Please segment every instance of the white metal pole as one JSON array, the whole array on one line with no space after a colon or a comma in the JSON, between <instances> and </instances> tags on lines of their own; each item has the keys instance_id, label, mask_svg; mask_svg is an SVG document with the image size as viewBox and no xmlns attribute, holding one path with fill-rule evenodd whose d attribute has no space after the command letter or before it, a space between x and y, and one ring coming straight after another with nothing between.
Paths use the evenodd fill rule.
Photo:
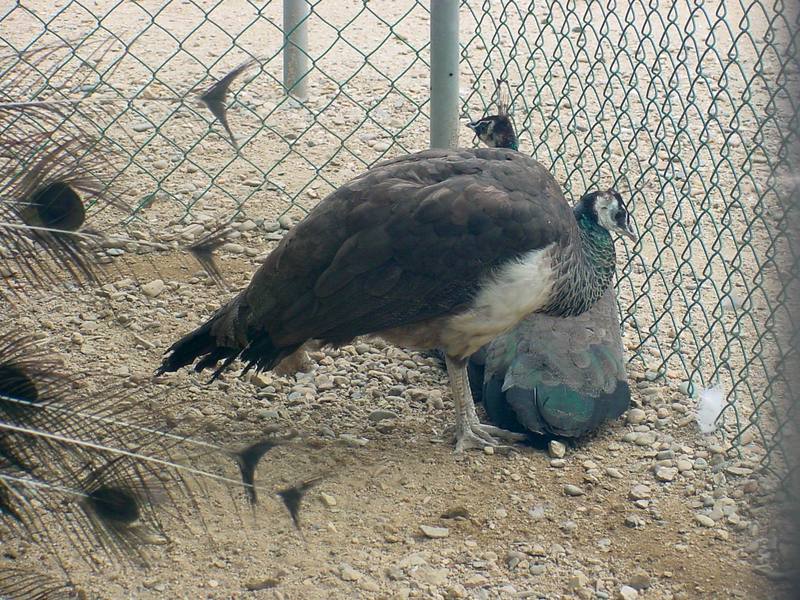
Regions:
<instances>
[{"instance_id":1,"label":"white metal pole","mask_svg":"<svg viewBox=\"0 0 800 600\"><path fill-rule=\"evenodd\" d=\"M430 147L435 148L455 148L458 144L459 124L458 120L459 106L459 8L460 0L431 0L430 31L431 48L430 99Z\"/></svg>"},{"instance_id":2,"label":"white metal pole","mask_svg":"<svg viewBox=\"0 0 800 600\"><path fill-rule=\"evenodd\" d=\"M305 101L307 97L307 74L309 70L307 22L310 12L310 5L307 0L283 0L283 17L284 37L283 60L283 77L286 93L301 101Z\"/></svg>"}]
</instances>

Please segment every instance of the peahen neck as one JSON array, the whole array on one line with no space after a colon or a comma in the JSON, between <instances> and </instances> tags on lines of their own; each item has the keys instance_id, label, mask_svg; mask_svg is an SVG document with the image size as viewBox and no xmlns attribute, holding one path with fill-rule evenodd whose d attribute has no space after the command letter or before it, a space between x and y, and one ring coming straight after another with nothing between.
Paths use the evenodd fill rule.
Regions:
<instances>
[{"instance_id":1,"label":"peahen neck","mask_svg":"<svg viewBox=\"0 0 800 600\"><path fill-rule=\"evenodd\" d=\"M558 274L551 301L544 312L555 315L566 316L573 316L588 310L602 295L612 282L616 264L616 258L614 241L609 232L598 224L595 218L579 203L574 210L579 238L570 244L570 249L559 265Z\"/></svg>"},{"instance_id":2,"label":"peahen neck","mask_svg":"<svg viewBox=\"0 0 800 600\"><path fill-rule=\"evenodd\" d=\"M494 137L495 137L493 146L500 148L508 148L517 151L519 150L519 145L517 137L513 127L506 117L505 120L495 124L495 128L493 132Z\"/></svg>"},{"instance_id":3,"label":"peahen neck","mask_svg":"<svg viewBox=\"0 0 800 600\"><path fill-rule=\"evenodd\" d=\"M580 244L573 242L568 256L561 261L551 302L541 312L553 315L566 316L573 316L586 311L601 297L611 283L615 271L616 259L614 242L609 232L598 224L590 207L581 201L574 207L573 211L578 227ZM508 118L496 117L491 139L486 143L491 147L518 149L518 140L512 124Z\"/></svg>"},{"instance_id":4,"label":"peahen neck","mask_svg":"<svg viewBox=\"0 0 800 600\"><path fill-rule=\"evenodd\" d=\"M509 148L518 151L519 149L519 144L516 135L512 132L504 137L499 145L498 143L498 147L503 148Z\"/></svg>"}]
</instances>

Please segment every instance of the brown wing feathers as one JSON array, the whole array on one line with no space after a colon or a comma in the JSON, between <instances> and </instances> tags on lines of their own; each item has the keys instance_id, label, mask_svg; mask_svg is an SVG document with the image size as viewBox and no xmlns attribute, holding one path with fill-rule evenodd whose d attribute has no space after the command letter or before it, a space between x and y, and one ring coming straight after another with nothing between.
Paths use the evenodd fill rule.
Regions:
<instances>
[{"instance_id":1,"label":"brown wing feathers","mask_svg":"<svg viewBox=\"0 0 800 600\"><path fill-rule=\"evenodd\" d=\"M257 272L246 290L214 315L210 321L174 344L159 371L175 370L201 357L197 370L211 366L224 359L223 369L238 356L260 369L269 369L310 338L341 345L354 337L450 314L466 303L491 269L530 250L569 238L574 219L557 183L545 169L528 157L512 151L488 148L456 151L427 151L383 162L332 193L286 236Z\"/></svg>"}]
</instances>

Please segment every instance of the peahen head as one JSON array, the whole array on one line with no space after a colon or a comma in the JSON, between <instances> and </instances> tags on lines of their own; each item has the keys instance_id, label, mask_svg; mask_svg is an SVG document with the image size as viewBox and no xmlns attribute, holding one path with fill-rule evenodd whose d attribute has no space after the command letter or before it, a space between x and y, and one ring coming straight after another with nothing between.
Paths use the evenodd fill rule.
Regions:
<instances>
[{"instance_id":1,"label":"peahen head","mask_svg":"<svg viewBox=\"0 0 800 600\"><path fill-rule=\"evenodd\" d=\"M610 189L609 190L589 192L583 196L573 209L576 219L581 227L585 229L594 229L599 228L627 237L635 242L638 238L633 227L631 216L620 194L616 190Z\"/></svg>"},{"instance_id":2,"label":"peahen head","mask_svg":"<svg viewBox=\"0 0 800 600\"><path fill-rule=\"evenodd\" d=\"M518 140L513 125L509 116L504 113L486 117L481 119L467 124L474 132L481 141L489 147L504 148L509 148L514 150L518 150Z\"/></svg>"}]
</instances>

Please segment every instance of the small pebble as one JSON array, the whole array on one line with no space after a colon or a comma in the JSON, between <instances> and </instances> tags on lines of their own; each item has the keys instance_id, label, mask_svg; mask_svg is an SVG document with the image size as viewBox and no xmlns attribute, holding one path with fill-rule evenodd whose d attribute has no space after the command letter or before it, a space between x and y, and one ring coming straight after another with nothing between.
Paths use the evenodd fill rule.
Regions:
<instances>
[{"instance_id":1,"label":"small pebble","mask_svg":"<svg viewBox=\"0 0 800 600\"><path fill-rule=\"evenodd\" d=\"M249 380L255 387L260 388L265 388L272 385L273 381L271 376L267 373L255 373L251 371L249 376Z\"/></svg>"},{"instance_id":2,"label":"small pebble","mask_svg":"<svg viewBox=\"0 0 800 600\"><path fill-rule=\"evenodd\" d=\"M335 383L333 379L327 375L322 374L315 377L314 382L318 390L323 391L331 390L335 387Z\"/></svg>"},{"instance_id":3,"label":"small pebble","mask_svg":"<svg viewBox=\"0 0 800 600\"><path fill-rule=\"evenodd\" d=\"M479 573L469 576L464 582L465 586L469 588L478 588L485 585L489 582L489 579L485 576Z\"/></svg>"},{"instance_id":4,"label":"small pebble","mask_svg":"<svg viewBox=\"0 0 800 600\"><path fill-rule=\"evenodd\" d=\"M345 563L340 566L339 570L341 578L345 581L356 581L362 578L363 575L357 571L351 566Z\"/></svg>"},{"instance_id":5,"label":"small pebble","mask_svg":"<svg viewBox=\"0 0 800 600\"><path fill-rule=\"evenodd\" d=\"M526 559L526 555L520 551L510 550L506 556L506 564L508 568L512 570L516 568L519 564L521 562Z\"/></svg>"},{"instance_id":6,"label":"small pebble","mask_svg":"<svg viewBox=\"0 0 800 600\"><path fill-rule=\"evenodd\" d=\"M429 538L434 539L444 538L448 537L450 532L449 528L443 527L439 527L424 525L420 525L420 529L425 536Z\"/></svg>"},{"instance_id":7,"label":"small pebble","mask_svg":"<svg viewBox=\"0 0 800 600\"><path fill-rule=\"evenodd\" d=\"M627 585L622 585L619 590L617 597L618 600L634 600L639 597L639 593L636 589L632 587Z\"/></svg>"},{"instance_id":8,"label":"small pebble","mask_svg":"<svg viewBox=\"0 0 800 600\"><path fill-rule=\"evenodd\" d=\"M572 484L568 484L564 486L564 493L569 496L581 496L585 494L584 490L578 486Z\"/></svg>"},{"instance_id":9,"label":"small pebble","mask_svg":"<svg viewBox=\"0 0 800 600\"><path fill-rule=\"evenodd\" d=\"M433 586L443 586L447 581L447 577L448 573L447 569L439 569L433 568L427 565L424 565L413 571L413 578Z\"/></svg>"},{"instance_id":10,"label":"small pebble","mask_svg":"<svg viewBox=\"0 0 800 600\"><path fill-rule=\"evenodd\" d=\"M636 528L644 526L645 522L640 516L636 515L626 515L624 522L626 526L632 528Z\"/></svg>"},{"instance_id":11,"label":"small pebble","mask_svg":"<svg viewBox=\"0 0 800 600\"><path fill-rule=\"evenodd\" d=\"M554 458L559 459L564 457L566 453L566 448L565 444L556 440L551 440L548 445L548 451L551 457Z\"/></svg>"},{"instance_id":12,"label":"small pebble","mask_svg":"<svg viewBox=\"0 0 800 600\"><path fill-rule=\"evenodd\" d=\"M467 598L468 594L466 588L462 585L460 583L456 583L448 588L446 592L445 597L449 600L456 600L460 599Z\"/></svg>"},{"instance_id":13,"label":"small pebble","mask_svg":"<svg viewBox=\"0 0 800 600\"><path fill-rule=\"evenodd\" d=\"M627 422L631 424L640 424L646 420L646 414L644 410L637 408L633 408L629 410L627 417Z\"/></svg>"},{"instance_id":14,"label":"small pebble","mask_svg":"<svg viewBox=\"0 0 800 600\"><path fill-rule=\"evenodd\" d=\"M331 495L321 491L320 495L320 499L325 506L329 508L333 508L337 505L337 501L335 497Z\"/></svg>"},{"instance_id":15,"label":"small pebble","mask_svg":"<svg viewBox=\"0 0 800 600\"><path fill-rule=\"evenodd\" d=\"M637 590L641 590L649 588L651 584L651 579L648 573L644 571L639 571L632 576L629 581L630 586Z\"/></svg>"},{"instance_id":16,"label":"small pebble","mask_svg":"<svg viewBox=\"0 0 800 600\"><path fill-rule=\"evenodd\" d=\"M710 528L715 526L715 521L710 517L703 514L699 514L694 517L698 523L704 527Z\"/></svg>"},{"instance_id":17,"label":"small pebble","mask_svg":"<svg viewBox=\"0 0 800 600\"><path fill-rule=\"evenodd\" d=\"M241 244L233 243L226 243L221 246L219 250L234 254L240 254L244 252L244 248Z\"/></svg>"},{"instance_id":18,"label":"small pebble","mask_svg":"<svg viewBox=\"0 0 800 600\"><path fill-rule=\"evenodd\" d=\"M278 232L281 228L280 224L276 222L265 222L261 227L268 233L274 233Z\"/></svg>"},{"instance_id":19,"label":"small pebble","mask_svg":"<svg viewBox=\"0 0 800 600\"><path fill-rule=\"evenodd\" d=\"M166 286L162 279L157 279L141 286L141 290L144 295L151 298L155 298L163 292Z\"/></svg>"},{"instance_id":20,"label":"small pebble","mask_svg":"<svg viewBox=\"0 0 800 600\"><path fill-rule=\"evenodd\" d=\"M678 469L673 467L664 467L658 466L655 470L655 476L657 480L664 482L670 482L674 480L678 472Z\"/></svg>"},{"instance_id":21,"label":"small pebble","mask_svg":"<svg viewBox=\"0 0 800 600\"><path fill-rule=\"evenodd\" d=\"M433 390L426 396L426 401L431 407L435 409L440 410L444 408L444 404L441 391L437 390Z\"/></svg>"},{"instance_id":22,"label":"small pebble","mask_svg":"<svg viewBox=\"0 0 800 600\"><path fill-rule=\"evenodd\" d=\"M725 472L738 476L747 476L752 473L752 469L744 467L729 466L725 468Z\"/></svg>"},{"instance_id":23,"label":"small pebble","mask_svg":"<svg viewBox=\"0 0 800 600\"><path fill-rule=\"evenodd\" d=\"M369 421L374 422L379 422L383 420L390 419L397 419L398 415L392 411L377 409L370 413L367 417Z\"/></svg>"},{"instance_id":24,"label":"small pebble","mask_svg":"<svg viewBox=\"0 0 800 600\"><path fill-rule=\"evenodd\" d=\"M589 579L582 571L578 570L573 573L573 575L568 582L568 586L571 590L575 591L581 588L587 587L589 584Z\"/></svg>"},{"instance_id":25,"label":"small pebble","mask_svg":"<svg viewBox=\"0 0 800 600\"><path fill-rule=\"evenodd\" d=\"M543 505L537 505L528 511L529 516L534 520L542 520L545 516L545 509Z\"/></svg>"},{"instance_id":26,"label":"small pebble","mask_svg":"<svg viewBox=\"0 0 800 600\"><path fill-rule=\"evenodd\" d=\"M242 232L251 231L257 228L259 226L252 220L249 219L245 221L236 225L235 228L238 231Z\"/></svg>"},{"instance_id":27,"label":"small pebble","mask_svg":"<svg viewBox=\"0 0 800 600\"><path fill-rule=\"evenodd\" d=\"M546 570L546 566L543 564L532 564L529 568L529 572L531 575L536 576L544 574Z\"/></svg>"},{"instance_id":28,"label":"small pebble","mask_svg":"<svg viewBox=\"0 0 800 600\"><path fill-rule=\"evenodd\" d=\"M359 588L365 591L372 592L379 592L381 588L379 584L374 580L370 578L364 578L358 584Z\"/></svg>"},{"instance_id":29,"label":"small pebble","mask_svg":"<svg viewBox=\"0 0 800 600\"><path fill-rule=\"evenodd\" d=\"M567 520L560 524L560 528L564 531L568 533L573 533L577 530L578 526L576 522L571 520Z\"/></svg>"},{"instance_id":30,"label":"small pebble","mask_svg":"<svg viewBox=\"0 0 800 600\"><path fill-rule=\"evenodd\" d=\"M369 442L369 440L350 434L343 433L339 435L339 438L347 444L354 447L361 447L366 446Z\"/></svg>"}]
</instances>

